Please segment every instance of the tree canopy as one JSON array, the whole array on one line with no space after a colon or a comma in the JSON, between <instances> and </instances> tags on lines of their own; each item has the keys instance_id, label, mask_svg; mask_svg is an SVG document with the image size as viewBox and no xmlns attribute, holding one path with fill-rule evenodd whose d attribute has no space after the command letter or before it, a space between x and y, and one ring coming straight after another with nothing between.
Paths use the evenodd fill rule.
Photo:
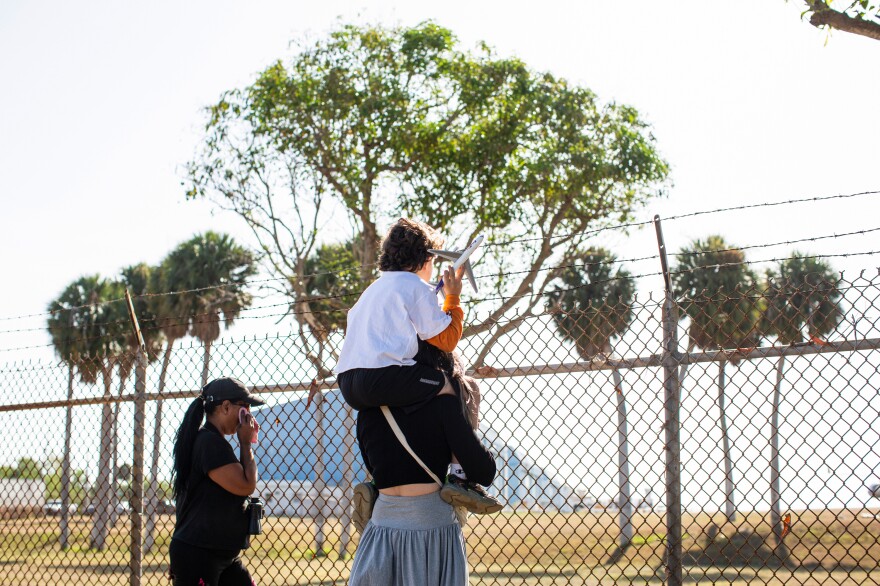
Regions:
<instances>
[{"instance_id":1,"label":"tree canopy","mask_svg":"<svg viewBox=\"0 0 880 586\"><path fill-rule=\"evenodd\" d=\"M696 346L707 349L736 348L756 345L760 335L759 324L762 299L757 287L757 276L746 263L744 252L736 247L727 243L721 236L710 236L704 240L696 240L679 251L677 265L673 272L673 282L683 313L680 318L690 317L689 337Z\"/></svg>"},{"instance_id":2,"label":"tree canopy","mask_svg":"<svg viewBox=\"0 0 880 586\"><path fill-rule=\"evenodd\" d=\"M575 264L562 270L559 279L559 284L549 292L547 305L552 314L559 334L564 338L573 342L582 358L589 359L601 353L610 354L610 339L620 336L626 330L633 318L632 304L635 293L635 287L629 271L619 266L615 268L617 258L603 248L586 250L578 259Z\"/></svg>"},{"instance_id":3,"label":"tree canopy","mask_svg":"<svg viewBox=\"0 0 880 586\"><path fill-rule=\"evenodd\" d=\"M484 298L506 297L482 321L473 321L465 336L494 329L490 343L507 331L497 321L516 309L524 316L541 305L553 276L546 269L555 263L569 265L587 238L583 231L627 219L650 198L662 192L668 172L650 129L634 108L600 100L594 93L547 73L537 72L518 60L500 58L484 45L472 52L461 49L452 32L431 22L408 28L346 25L303 49L288 62L272 63L249 87L229 90L208 111L205 139L189 166L189 196L205 196L242 216L255 235L271 271L286 278L283 290L296 304L308 299L306 263L320 245L359 241L350 258L364 283L374 276L380 235L397 215L412 215L444 231L452 248L482 232L488 237L481 256ZM308 309L296 312L301 325L319 326ZM347 227L332 214L348 217Z\"/></svg>"}]
</instances>

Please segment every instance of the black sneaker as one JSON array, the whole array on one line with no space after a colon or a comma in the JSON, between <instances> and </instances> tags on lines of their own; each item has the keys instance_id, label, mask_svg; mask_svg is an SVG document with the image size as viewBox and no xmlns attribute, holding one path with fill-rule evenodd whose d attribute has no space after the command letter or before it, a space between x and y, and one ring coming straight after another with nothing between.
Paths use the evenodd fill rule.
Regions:
<instances>
[{"instance_id":1,"label":"black sneaker","mask_svg":"<svg viewBox=\"0 0 880 586\"><path fill-rule=\"evenodd\" d=\"M491 514L499 511L504 507L495 498L487 494L480 485L453 475L448 475L445 483L440 492L441 499L454 506L462 506L470 512L476 514Z\"/></svg>"},{"instance_id":2,"label":"black sneaker","mask_svg":"<svg viewBox=\"0 0 880 586\"><path fill-rule=\"evenodd\" d=\"M363 533L364 530L371 517L374 505L378 497L378 491L373 483L369 482L364 482L356 485L353 490L353 509L352 520L358 532Z\"/></svg>"}]
</instances>

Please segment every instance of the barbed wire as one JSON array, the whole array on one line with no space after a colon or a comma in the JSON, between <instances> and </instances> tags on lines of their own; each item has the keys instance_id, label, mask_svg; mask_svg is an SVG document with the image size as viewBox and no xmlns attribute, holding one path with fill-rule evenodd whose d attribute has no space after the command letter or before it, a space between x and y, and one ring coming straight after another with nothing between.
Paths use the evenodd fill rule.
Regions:
<instances>
[{"instance_id":1,"label":"barbed wire","mask_svg":"<svg viewBox=\"0 0 880 586\"><path fill-rule=\"evenodd\" d=\"M741 265L750 265L791 260L862 256L880 254L880 250L863 252L820 255L804 255L757 260L751 261L747 260L698 266L676 271L670 271L670 276ZM144 318L141 323L162 322L161 326L141 328L145 331L156 331L171 327L210 322L214 319L204 320L198 318L219 315L219 311L205 312L183 316ZM231 318L218 318L217 322L226 323L239 319L256 319L313 314L325 314L348 310L351 306L321 310L293 311L255 316L236 315ZM360 291L308 298L299 302L288 302L242 309L241 312L339 299L361 295L364 290ZM660 270L636 275L625 274L568 288L557 288L552 291L562 293L619 280L632 280L661 275ZM464 301L460 305L474 305L492 301L506 302L532 296L536 293L530 290L519 295L490 297ZM552 270L579 266L583 267L616 262L616 259L594 263L576 264L545 268L540 270ZM93 322L89 327L107 325L128 324L128 319L105 322ZM45 328L30 328L26 329L0 331L0 333L18 333L28 331L41 331ZM72 342L106 338L107 334L72 339ZM55 330L81 329L75 326L67 326L58 324ZM795 241L753 246L758 247L795 243ZM0 351L10 351L18 349L30 349L34 347L0 349ZM855 231L860 234L878 229ZM503 275L522 274L517 272L510 272ZM49 344L35 347L53 346ZM835 237L831 236L814 238Z\"/></svg>"},{"instance_id":2,"label":"barbed wire","mask_svg":"<svg viewBox=\"0 0 880 586\"><path fill-rule=\"evenodd\" d=\"M636 275L613 276L607 279L597 280L566 288L558 288L538 294L533 291L511 296L501 296L465 301L460 305L472 305L499 300L506 302L537 295L544 297L550 294L565 293L610 282L624 280L633 280L662 275L662 270ZM791 257L783 257L750 261L740 261L707 265L676 271L670 271L670 275L684 274L719 268L800 259L863 256L880 254L880 250L862 252L821 255L810 255ZM211 313L199 314L177 322L172 322L172 325L196 324L213 322L224 323L247 319L258 319L313 314L319 315L344 311L348 308L335 308L326 310L291 311L257 316L236 316L229 318L219 316L215 319L192 319L192 317L203 317L215 315ZM0 348L0 352L4 352L53 347L55 344L48 344L20 347ZM105 334L71 339L70 343L83 342L109 337ZM142 327L143 332L159 331L168 326L167 317L165 326ZM334 330L308 325L311 330L329 332ZM490 320L488 317L475 325L483 325L489 323L495 323L499 320ZM857 287L852 285L844 288L837 288L838 292ZM761 298L763 295L754 295L753 298ZM678 299L690 299L685 296ZM350 296L356 293L344 294ZM474 325L472 321L467 326Z\"/></svg>"},{"instance_id":3,"label":"barbed wire","mask_svg":"<svg viewBox=\"0 0 880 586\"><path fill-rule=\"evenodd\" d=\"M670 254L676 257L686 257L733 251L739 251L788 245L867 234L880 231L880 227L876 227L847 232L760 244L701 251L687 251ZM485 279L512 276L572 268L583 268L608 264L619 264L658 259L658 254L648 256L622 259L615 258L587 263L574 263L511 272L477 275L475 279ZM361 294L363 290L354 292L308 297L298 301L243 308L241 311L250 311L296 304L346 298ZM187 293L213 289L222 286L216 286L176 292L142 294L136 297L152 297ZM35 327L6 330L0 330L0 334L19 333L44 330L46 327ZM106 322L93 322L90 327L105 325L127 324L129 320L125 318ZM188 317L208 316L214 312L206 312L187 316L179 316L180 321ZM89 304L55 311L69 311L100 304ZM169 319L165 317L155 317L142 320L147 322ZM66 326L59 324L56 328L78 329L78 326ZM337 274L338 272L312 273L312 275ZM282 278L258 280L253 282L265 282ZM750 264L770 261L744 261ZM183 322L174 322L169 325L182 325ZM791 257L787 260L794 258L813 258L811 257ZM117 300L104 302L109 303Z\"/></svg>"},{"instance_id":4,"label":"barbed wire","mask_svg":"<svg viewBox=\"0 0 880 586\"><path fill-rule=\"evenodd\" d=\"M375 266L379 263L375 262L333 271L322 271L301 275L273 277L249 281L243 284L229 283L168 292L144 293L133 298L143 298L186 294L231 287L243 287L255 284L271 282L286 281L293 279L304 279L316 276L340 274ZM867 195L878 195L880 191L865 191L855 193L792 199L775 202L766 202L706 210L672 216L661 219L666 222L703 215L757 208L850 198ZM503 245L580 235L586 236L610 230L617 230L651 224L653 220L632 222L557 235L518 239L504 243L486 243L486 247ZM125 297L57 309L39 313L0 317L0 322L52 315L59 312L105 305L125 301ZM847 235L860 234L862 230L851 233L815 238L842 237ZM773 245L768 244L749 247L738 247L739 250ZM812 237L787 243L813 241ZM634 260L648 260L657 256L641 257ZM867 232L872 232L879 229L871 229ZM628 262L624 259L618 262ZM479 278L489 278L484 275ZM547 270L560 267L552 267ZM709 253L706 251L699 254Z\"/></svg>"}]
</instances>

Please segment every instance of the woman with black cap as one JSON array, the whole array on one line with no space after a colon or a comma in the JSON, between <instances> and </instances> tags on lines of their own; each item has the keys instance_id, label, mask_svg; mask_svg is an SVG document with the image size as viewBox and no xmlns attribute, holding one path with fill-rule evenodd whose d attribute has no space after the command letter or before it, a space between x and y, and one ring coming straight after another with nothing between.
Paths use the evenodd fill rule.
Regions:
<instances>
[{"instance_id":1,"label":"woman with black cap","mask_svg":"<svg viewBox=\"0 0 880 586\"><path fill-rule=\"evenodd\" d=\"M258 473L250 445L259 428L249 411L250 407L265 404L251 394L245 385L233 378L219 378L208 383L189 407L178 430L174 445L173 494L176 501L177 519L170 547L170 575L175 586L252 586L253 580L240 559L240 552L246 546L248 535L247 497L255 491ZM232 447L224 437L237 433L241 456L236 457Z\"/></svg>"}]
</instances>

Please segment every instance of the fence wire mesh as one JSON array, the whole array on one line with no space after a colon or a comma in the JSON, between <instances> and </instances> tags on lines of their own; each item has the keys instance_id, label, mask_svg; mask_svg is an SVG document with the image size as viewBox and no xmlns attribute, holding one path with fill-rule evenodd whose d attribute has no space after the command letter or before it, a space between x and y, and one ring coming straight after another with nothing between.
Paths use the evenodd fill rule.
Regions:
<instances>
[{"instance_id":1,"label":"fence wire mesh","mask_svg":"<svg viewBox=\"0 0 880 586\"><path fill-rule=\"evenodd\" d=\"M745 584L880 584L880 489L870 486L880 482L880 313L880 276L853 280L782 282L767 287L708 293L700 287L677 299L679 351L674 354L680 396L681 480L681 573L687 582ZM670 560L664 400L663 297L568 304L564 295L549 299L546 310L465 338L458 346L467 363L477 366L483 397L479 435L496 457L499 472L490 490L505 504L502 513L472 518L465 529L472 584L639 584L664 582ZM198 393L206 360L209 377L234 376L250 383L268 404L254 412L262 427L256 454L268 517L243 556L258 584L345 584L359 538L351 522L351 486L366 478L353 434L355 417L328 378L320 401L306 407L306 396L320 356L332 356L343 336L335 331L319 340L300 335L218 342L208 347L180 342L153 357L147 368L143 573L141 584L167 584L167 553L175 518L169 487L173 436L191 399ZM121 353L102 360L12 364L0 369L0 512L0 584L122 584L130 582L132 496L134 428L133 355Z\"/></svg>"}]
</instances>

